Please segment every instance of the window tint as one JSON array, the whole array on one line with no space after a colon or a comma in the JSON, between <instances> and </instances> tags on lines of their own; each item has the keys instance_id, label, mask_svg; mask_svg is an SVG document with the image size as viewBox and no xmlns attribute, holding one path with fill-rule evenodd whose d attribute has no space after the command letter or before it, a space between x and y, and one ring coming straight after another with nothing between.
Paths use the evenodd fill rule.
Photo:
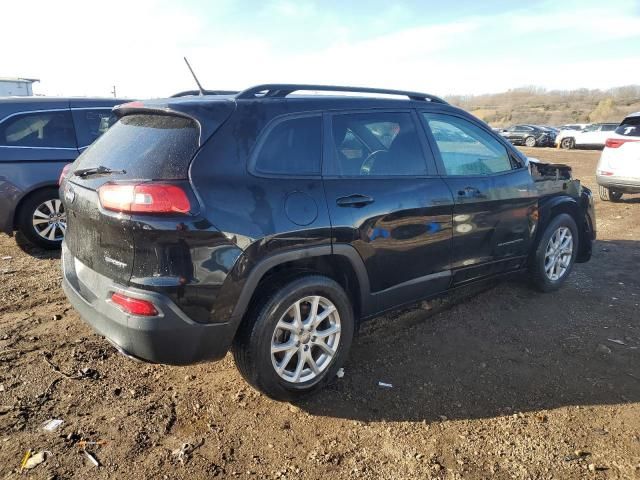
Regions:
<instances>
[{"instance_id":1,"label":"window tint","mask_svg":"<svg viewBox=\"0 0 640 480\"><path fill-rule=\"evenodd\" d=\"M189 164L198 147L199 130L193 121L182 117L163 115L136 114L125 116L118 121L103 135L90 146L77 160L77 168L93 168L101 165L116 170L125 169L126 175L117 178L141 178L183 179L187 177Z\"/></svg>"},{"instance_id":2,"label":"window tint","mask_svg":"<svg viewBox=\"0 0 640 480\"><path fill-rule=\"evenodd\" d=\"M108 109L97 109L95 110L73 110L73 117L76 128L77 141L80 148L86 147L92 143L112 125L116 122L116 116Z\"/></svg>"},{"instance_id":3,"label":"window tint","mask_svg":"<svg viewBox=\"0 0 640 480\"><path fill-rule=\"evenodd\" d=\"M452 116L440 114L433 114L423 113L433 134L442 158L447 175L483 175L507 171L512 169L511 161L506 148L490 134L467 120Z\"/></svg>"},{"instance_id":4,"label":"window tint","mask_svg":"<svg viewBox=\"0 0 640 480\"><path fill-rule=\"evenodd\" d=\"M332 117L332 128L334 147L332 164L328 169L328 174L343 176L367 176L422 175L426 174L426 165L416 129L410 113L377 112L371 113L337 114Z\"/></svg>"},{"instance_id":5,"label":"window tint","mask_svg":"<svg viewBox=\"0 0 640 480\"><path fill-rule=\"evenodd\" d=\"M640 137L640 115L635 117L629 117L625 118L621 124L615 130L616 133L625 136Z\"/></svg>"},{"instance_id":6,"label":"window tint","mask_svg":"<svg viewBox=\"0 0 640 480\"><path fill-rule=\"evenodd\" d=\"M267 137L262 143L256 159L255 167L258 172L274 174L291 175L314 175L320 173L321 155L321 116L313 116L312 117L294 118L282 121L270 130Z\"/></svg>"},{"instance_id":7,"label":"window tint","mask_svg":"<svg viewBox=\"0 0 640 480\"><path fill-rule=\"evenodd\" d=\"M603 125L602 127L602 131L613 131L616 129L617 125L614 125L611 124L607 125Z\"/></svg>"},{"instance_id":8,"label":"window tint","mask_svg":"<svg viewBox=\"0 0 640 480\"><path fill-rule=\"evenodd\" d=\"M8 119L0 125L0 144L8 146L37 147L77 148L74 129L70 111L51 111L47 112L27 113L14 116Z\"/></svg>"}]
</instances>

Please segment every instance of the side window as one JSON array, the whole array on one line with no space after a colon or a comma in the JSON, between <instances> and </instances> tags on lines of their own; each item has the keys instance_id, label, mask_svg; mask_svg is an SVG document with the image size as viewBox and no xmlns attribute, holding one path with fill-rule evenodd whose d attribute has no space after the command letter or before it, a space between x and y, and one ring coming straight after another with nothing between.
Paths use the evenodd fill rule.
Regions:
<instances>
[{"instance_id":1,"label":"side window","mask_svg":"<svg viewBox=\"0 0 640 480\"><path fill-rule=\"evenodd\" d=\"M335 114L332 118L333 150L331 163L327 169L327 174L342 176L400 176L423 175L427 173L425 160L415 125L410 112L373 112L365 113Z\"/></svg>"},{"instance_id":2,"label":"side window","mask_svg":"<svg viewBox=\"0 0 640 480\"><path fill-rule=\"evenodd\" d=\"M425 119L435 138L444 166L447 175L457 176L472 175L484 175L508 171L513 168L511 159L505 146L490 134L467 120L451 115L423 113ZM447 136L435 132L447 132Z\"/></svg>"},{"instance_id":3,"label":"side window","mask_svg":"<svg viewBox=\"0 0 640 480\"><path fill-rule=\"evenodd\" d=\"M116 122L116 118L109 109L101 109L89 110L80 109L76 110L72 110L73 118L76 128L77 143L80 148L87 147L92 143L112 125Z\"/></svg>"},{"instance_id":4,"label":"side window","mask_svg":"<svg viewBox=\"0 0 640 480\"><path fill-rule=\"evenodd\" d=\"M614 131L616 129L617 125L603 125L602 128L603 131Z\"/></svg>"},{"instance_id":5,"label":"side window","mask_svg":"<svg viewBox=\"0 0 640 480\"><path fill-rule=\"evenodd\" d=\"M22 147L36 147L77 148L74 129L70 111L51 111L49 112L38 112L19 114L4 121L0 126L0 145Z\"/></svg>"},{"instance_id":6,"label":"side window","mask_svg":"<svg viewBox=\"0 0 640 480\"><path fill-rule=\"evenodd\" d=\"M286 119L277 124L269 131L268 135L261 144L255 162L255 171L262 173L285 175L320 175L321 155L321 116L316 116Z\"/></svg>"}]
</instances>

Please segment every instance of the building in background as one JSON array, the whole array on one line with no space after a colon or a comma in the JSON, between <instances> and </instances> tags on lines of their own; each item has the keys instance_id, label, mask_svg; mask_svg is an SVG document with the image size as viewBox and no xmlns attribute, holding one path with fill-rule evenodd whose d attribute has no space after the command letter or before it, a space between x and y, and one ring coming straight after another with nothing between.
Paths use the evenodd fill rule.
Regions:
<instances>
[{"instance_id":1,"label":"building in background","mask_svg":"<svg viewBox=\"0 0 640 480\"><path fill-rule=\"evenodd\" d=\"M6 77L0 77L0 97L7 96L33 96L32 85L35 82L39 82L39 79L34 79Z\"/></svg>"}]
</instances>

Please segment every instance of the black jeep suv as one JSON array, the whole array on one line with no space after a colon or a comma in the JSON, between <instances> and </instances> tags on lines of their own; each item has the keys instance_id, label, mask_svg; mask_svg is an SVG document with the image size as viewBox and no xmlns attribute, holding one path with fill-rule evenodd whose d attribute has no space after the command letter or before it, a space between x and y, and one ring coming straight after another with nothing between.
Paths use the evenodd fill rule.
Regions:
<instances>
[{"instance_id":1,"label":"black jeep suv","mask_svg":"<svg viewBox=\"0 0 640 480\"><path fill-rule=\"evenodd\" d=\"M124 353L148 361L177 364L222 358L230 347L245 380L274 398L288 398L316 389L331 379L345 360L359 321L483 279L527 269L539 290L548 291L560 287L576 262L589 260L595 225L591 192L571 177L569 167L531 162L480 120L436 97L421 93L347 87L287 85L261 85L236 94L192 96L125 104L114 109L120 120L67 170L60 189L69 222L63 246L63 285L67 296L86 321ZM359 96L292 94L307 90L396 95L393 99Z\"/></svg>"}]
</instances>

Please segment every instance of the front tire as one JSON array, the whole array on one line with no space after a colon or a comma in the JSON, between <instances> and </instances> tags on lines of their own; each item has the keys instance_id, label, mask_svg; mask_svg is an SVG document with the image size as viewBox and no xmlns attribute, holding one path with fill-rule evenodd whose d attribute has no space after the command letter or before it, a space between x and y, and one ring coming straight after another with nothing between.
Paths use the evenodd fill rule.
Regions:
<instances>
[{"instance_id":1,"label":"front tire","mask_svg":"<svg viewBox=\"0 0 640 480\"><path fill-rule=\"evenodd\" d=\"M578 230L574 219L568 214L562 213L551 220L541 237L530 262L529 270L532 283L537 289L543 292L549 292L557 290L565 282L573 267L578 250Z\"/></svg>"},{"instance_id":2,"label":"front tire","mask_svg":"<svg viewBox=\"0 0 640 480\"><path fill-rule=\"evenodd\" d=\"M27 197L19 208L16 217L17 228L29 242L42 248L51 250L60 249L66 227L66 214L62 203L59 198L58 189L48 188L36 192Z\"/></svg>"},{"instance_id":3,"label":"front tire","mask_svg":"<svg viewBox=\"0 0 640 480\"><path fill-rule=\"evenodd\" d=\"M311 275L299 278L271 291L263 302L257 304L249 313L235 338L232 350L238 369L247 382L270 397L277 400L292 400L321 388L333 379L347 357L354 333L354 318L352 306L346 293L338 283L324 276Z\"/></svg>"},{"instance_id":4,"label":"front tire","mask_svg":"<svg viewBox=\"0 0 640 480\"><path fill-rule=\"evenodd\" d=\"M536 145L536 141L535 137L531 136L530 136L525 139L525 146L530 147L535 147Z\"/></svg>"}]
</instances>

